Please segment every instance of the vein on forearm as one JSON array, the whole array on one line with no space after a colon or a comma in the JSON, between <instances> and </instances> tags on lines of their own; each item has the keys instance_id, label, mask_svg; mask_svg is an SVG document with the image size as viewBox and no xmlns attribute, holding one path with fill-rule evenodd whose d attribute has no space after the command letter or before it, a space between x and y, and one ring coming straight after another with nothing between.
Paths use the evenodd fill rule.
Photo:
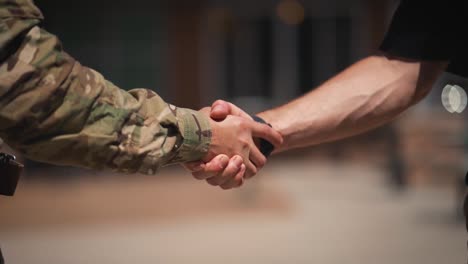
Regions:
<instances>
[{"instance_id":1,"label":"vein on forearm","mask_svg":"<svg viewBox=\"0 0 468 264\"><path fill-rule=\"evenodd\" d=\"M282 134L285 140L279 151L322 143L358 134L381 125L393 119L406 109L420 100L426 95L442 68L445 64L436 63L428 68L423 63L395 60L382 56L372 56L355 64L311 92L300 98L279 108L268 111L261 114Z\"/></svg>"}]
</instances>

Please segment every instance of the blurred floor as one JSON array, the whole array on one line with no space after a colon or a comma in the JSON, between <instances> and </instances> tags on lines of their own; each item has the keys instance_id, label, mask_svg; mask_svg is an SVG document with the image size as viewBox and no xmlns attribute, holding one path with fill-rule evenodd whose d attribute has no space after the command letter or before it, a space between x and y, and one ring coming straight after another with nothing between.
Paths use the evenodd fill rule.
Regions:
<instances>
[{"instance_id":1,"label":"blurred floor","mask_svg":"<svg viewBox=\"0 0 468 264\"><path fill-rule=\"evenodd\" d=\"M50 185L24 180L15 199L0 198L0 241L7 264L94 263L104 264L135 263L189 263L193 264L226 263L356 263L363 264L466 263L466 235L463 224L454 219L454 190L447 188L417 187L402 193L394 193L385 185L383 172L376 168L334 163L315 163L297 160L280 162L276 160L268 165L259 176L242 189L228 192L215 189L200 182L196 182L180 170L164 170L159 177L125 177L100 174L75 181Z\"/></svg>"}]
</instances>

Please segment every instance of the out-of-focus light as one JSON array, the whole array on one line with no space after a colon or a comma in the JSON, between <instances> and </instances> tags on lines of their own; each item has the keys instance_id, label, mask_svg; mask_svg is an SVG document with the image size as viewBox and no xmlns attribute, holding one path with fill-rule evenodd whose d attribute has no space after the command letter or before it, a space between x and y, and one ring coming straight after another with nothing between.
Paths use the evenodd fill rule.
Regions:
<instances>
[{"instance_id":1,"label":"out-of-focus light","mask_svg":"<svg viewBox=\"0 0 468 264\"><path fill-rule=\"evenodd\" d=\"M451 85L447 84L443 89L441 97L443 106L451 113L460 113L466 108L467 104L467 95L463 88L457 85Z\"/></svg>"},{"instance_id":2,"label":"out-of-focus light","mask_svg":"<svg viewBox=\"0 0 468 264\"><path fill-rule=\"evenodd\" d=\"M284 23L288 25L298 25L302 23L304 19L305 15L304 7L297 1L295 0L284 0L280 2L279 2L276 9L277 14L280 20Z\"/></svg>"}]
</instances>

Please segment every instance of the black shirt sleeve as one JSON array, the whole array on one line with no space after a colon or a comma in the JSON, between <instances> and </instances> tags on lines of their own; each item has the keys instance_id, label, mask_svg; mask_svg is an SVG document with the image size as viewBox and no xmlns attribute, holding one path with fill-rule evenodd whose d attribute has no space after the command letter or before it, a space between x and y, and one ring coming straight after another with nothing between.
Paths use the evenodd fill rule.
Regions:
<instances>
[{"instance_id":1,"label":"black shirt sleeve","mask_svg":"<svg viewBox=\"0 0 468 264\"><path fill-rule=\"evenodd\" d=\"M468 76L468 67L467 63L468 57L466 36L468 32L468 1L462 0L447 0L439 1L417 0L402 0L394 15L388 31L380 47L381 50L389 54L411 59L424 60L430 60L451 61L448 70L460 75Z\"/></svg>"}]
</instances>

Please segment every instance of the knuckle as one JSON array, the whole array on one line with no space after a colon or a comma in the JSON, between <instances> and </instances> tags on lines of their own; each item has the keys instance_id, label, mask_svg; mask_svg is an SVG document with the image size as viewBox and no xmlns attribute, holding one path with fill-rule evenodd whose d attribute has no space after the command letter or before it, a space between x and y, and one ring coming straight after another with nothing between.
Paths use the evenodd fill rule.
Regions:
<instances>
[{"instance_id":1,"label":"knuckle","mask_svg":"<svg viewBox=\"0 0 468 264\"><path fill-rule=\"evenodd\" d=\"M195 179L200 180L204 179L203 175L199 173L192 173L192 175Z\"/></svg>"},{"instance_id":2,"label":"knuckle","mask_svg":"<svg viewBox=\"0 0 468 264\"><path fill-rule=\"evenodd\" d=\"M236 122L239 128L243 130L247 130L249 127L249 121L247 119L243 118L238 118L237 117Z\"/></svg>"},{"instance_id":3,"label":"knuckle","mask_svg":"<svg viewBox=\"0 0 468 264\"><path fill-rule=\"evenodd\" d=\"M259 170L263 168L264 167L266 163L261 161L258 161L256 165L257 170Z\"/></svg>"},{"instance_id":4,"label":"knuckle","mask_svg":"<svg viewBox=\"0 0 468 264\"><path fill-rule=\"evenodd\" d=\"M251 173L255 175L255 173L256 175L258 171L257 167L253 166L251 169Z\"/></svg>"},{"instance_id":5,"label":"knuckle","mask_svg":"<svg viewBox=\"0 0 468 264\"><path fill-rule=\"evenodd\" d=\"M224 175L222 175L224 179L229 179L234 177L238 170L235 166L231 166L222 174Z\"/></svg>"},{"instance_id":6,"label":"knuckle","mask_svg":"<svg viewBox=\"0 0 468 264\"><path fill-rule=\"evenodd\" d=\"M267 161L267 160L263 155L262 158L261 156L259 160L258 163L259 161L258 167L262 168L266 165Z\"/></svg>"},{"instance_id":7,"label":"knuckle","mask_svg":"<svg viewBox=\"0 0 468 264\"><path fill-rule=\"evenodd\" d=\"M254 175L258 173L258 169L256 167L252 169L252 172Z\"/></svg>"},{"instance_id":8,"label":"knuckle","mask_svg":"<svg viewBox=\"0 0 468 264\"><path fill-rule=\"evenodd\" d=\"M242 182L244 178L244 175L243 174L239 174L235 177L235 181L238 182Z\"/></svg>"},{"instance_id":9,"label":"knuckle","mask_svg":"<svg viewBox=\"0 0 468 264\"><path fill-rule=\"evenodd\" d=\"M244 150L244 149L249 148L249 142L247 140L243 139L242 138L239 142L239 146Z\"/></svg>"},{"instance_id":10,"label":"knuckle","mask_svg":"<svg viewBox=\"0 0 468 264\"><path fill-rule=\"evenodd\" d=\"M244 120L240 118L235 118L233 121L234 125L238 127L239 129L244 130L246 125Z\"/></svg>"},{"instance_id":11,"label":"knuckle","mask_svg":"<svg viewBox=\"0 0 468 264\"><path fill-rule=\"evenodd\" d=\"M257 174L258 171L256 167L252 167L254 168L250 169L250 174L249 172L250 177L251 177Z\"/></svg>"},{"instance_id":12,"label":"knuckle","mask_svg":"<svg viewBox=\"0 0 468 264\"><path fill-rule=\"evenodd\" d=\"M257 174L257 169L254 165L253 167L247 170L245 174L246 176L246 178L251 178Z\"/></svg>"},{"instance_id":13,"label":"knuckle","mask_svg":"<svg viewBox=\"0 0 468 264\"><path fill-rule=\"evenodd\" d=\"M213 103L213 105L227 103L223 100L219 99L217 100Z\"/></svg>"},{"instance_id":14,"label":"knuckle","mask_svg":"<svg viewBox=\"0 0 468 264\"><path fill-rule=\"evenodd\" d=\"M216 180L209 178L211 179L207 179L206 182L211 185L214 186L218 186L219 185Z\"/></svg>"},{"instance_id":15,"label":"knuckle","mask_svg":"<svg viewBox=\"0 0 468 264\"><path fill-rule=\"evenodd\" d=\"M208 170L213 173L218 173L222 171L225 167L226 165L220 160L215 160L211 162L209 167Z\"/></svg>"}]
</instances>

